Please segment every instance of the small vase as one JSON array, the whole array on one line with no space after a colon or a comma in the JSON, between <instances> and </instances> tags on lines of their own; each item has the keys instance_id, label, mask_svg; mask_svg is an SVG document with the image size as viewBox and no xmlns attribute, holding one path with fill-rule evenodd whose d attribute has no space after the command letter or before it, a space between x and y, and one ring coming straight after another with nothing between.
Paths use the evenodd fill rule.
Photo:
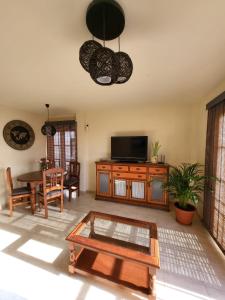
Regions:
<instances>
[{"instance_id":1,"label":"small vase","mask_svg":"<svg viewBox=\"0 0 225 300\"><path fill-rule=\"evenodd\" d=\"M157 163L158 159L158 157L156 156L152 156L151 159L151 163Z\"/></svg>"}]
</instances>

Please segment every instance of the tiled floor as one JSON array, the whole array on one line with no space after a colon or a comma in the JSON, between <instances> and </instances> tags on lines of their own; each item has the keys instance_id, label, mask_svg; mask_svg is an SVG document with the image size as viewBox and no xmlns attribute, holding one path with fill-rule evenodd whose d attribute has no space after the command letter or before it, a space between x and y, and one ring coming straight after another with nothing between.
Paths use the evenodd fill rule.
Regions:
<instances>
[{"instance_id":1,"label":"tiled floor","mask_svg":"<svg viewBox=\"0 0 225 300\"><path fill-rule=\"evenodd\" d=\"M51 207L48 220L43 218L43 211L32 216L29 209L16 210L13 217L9 218L6 211L0 212L0 299L8 300L37 299L72 300L93 299L116 300L129 299L133 300L148 299L145 295L106 281L102 281L91 276L69 275L67 270L68 262L68 252L65 237L73 227L88 211L94 210L149 221L156 222L158 226L161 264L161 268L157 273L157 299L163 300L176 299L225 299L225 258L201 224L200 220L196 216L192 226L181 226L175 220L173 210L167 212L146 208L95 200L92 194L83 193L79 198L74 200L70 203L66 200L64 213L60 214L56 207Z\"/></svg>"}]
</instances>

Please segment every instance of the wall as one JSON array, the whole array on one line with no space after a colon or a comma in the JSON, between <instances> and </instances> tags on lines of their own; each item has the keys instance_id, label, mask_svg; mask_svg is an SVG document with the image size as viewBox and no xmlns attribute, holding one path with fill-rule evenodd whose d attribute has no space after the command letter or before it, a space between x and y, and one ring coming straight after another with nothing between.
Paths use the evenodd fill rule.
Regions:
<instances>
[{"instance_id":1,"label":"wall","mask_svg":"<svg viewBox=\"0 0 225 300\"><path fill-rule=\"evenodd\" d=\"M83 162L83 178L86 178L82 189L95 191L95 161L104 158L110 159L110 137L114 135L147 135L149 138L149 159L151 142L158 140L162 146L159 152L166 155L166 162L173 164L178 164L182 162L191 162L193 158L191 154L192 144L192 129L193 110L193 106L184 104L178 105L152 105L143 107L104 111L90 111L85 114L78 113L78 144L80 148L79 154L79 160ZM89 124L88 129L84 129L86 124Z\"/></svg>"},{"instance_id":2,"label":"wall","mask_svg":"<svg viewBox=\"0 0 225 300\"><path fill-rule=\"evenodd\" d=\"M35 139L34 143L31 148L22 151L16 150L8 146L5 141L1 132L0 139L0 207L4 206L7 202L6 197L6 188L5 173L5 169L10 166L12 170L13 181L15 185L19 186L19 182L16 182L16 177L21 174L27 172L39 169L39 159L45 155L45 139L40 130L45 118L39 115L26 112L1 106L0 109L0 129L2 133L4 127L6 123L12 120L21 120L26 122L33 128L35 135Z\"/></svg>"}]
</instances>

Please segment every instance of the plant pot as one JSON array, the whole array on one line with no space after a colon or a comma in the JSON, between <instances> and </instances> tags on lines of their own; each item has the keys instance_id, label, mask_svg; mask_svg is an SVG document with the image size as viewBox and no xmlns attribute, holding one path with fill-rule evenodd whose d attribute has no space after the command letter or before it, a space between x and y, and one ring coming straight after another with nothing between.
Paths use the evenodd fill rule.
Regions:
<instances>
[{"instance_id":1,"label":"plant pot","mask_svg":"<svg viewBox=\"0 0 225 300\"><path fill-rule=\"evenodd\" d=\"M187 210L181 209L178 202L176 202L175 205L176 219L180 224L187 225L191 225L192 223L193 218L196 210L194 206L188 203Z\"/></svg>"},{"instance_id":2,"label":"plant pot","mask_svg":"<svg viewBox=\"0 0 225 300\"><path fill-rule=\"evenodd\" d=\"M151 159L151 163L157 163L158 159L158 157L156 156L152 156Z\"/></svg>"}]
</instances>

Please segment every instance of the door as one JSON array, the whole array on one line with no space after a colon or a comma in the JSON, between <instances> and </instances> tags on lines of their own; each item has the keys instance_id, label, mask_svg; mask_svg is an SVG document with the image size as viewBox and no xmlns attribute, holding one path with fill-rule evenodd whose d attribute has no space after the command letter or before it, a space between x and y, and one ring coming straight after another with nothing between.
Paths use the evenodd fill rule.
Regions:
<instances>
[{"instance_id":1,"label":"door","mask_svg":"<svg viewBox=\"0 0 225 300\"><path fill-rule=\"evenodd\" d=\"M98 171L97 174L97 185L96 194L102 196L110 197L111 195L111 176L110 172L106 171Z\"/></svg>"},{"instance_id":2,"label":"door","mask_svg":"<svg viewBox=\"0 0 225 300\"><path fill-rule=\"evenodd\" d=\"M148 198L148 202L156 204L160 204L165 205L167 204L167 194L163 187L163 186L166 181L166 177L165 176L153 175L155 176L150 176L149 179Z\"/></svg>"},{"instance_id":3,"label":"door","mask_svg":"<svg viewBox=\"0 0 225 300\"><path fill-rule=\"evenodd\" d=\"M127 199L129 194L128 186L129 182L127 179L119 178L114 177L113 180L113 197L118 198Z\"/></svg>"},{"instance_id":4,"label":"door","mask_svg":"<svg viewBox=\"0 0 225 300\"><path fill-rule=\"evenodd\" d=\"M130 199L138 201L146 201L146 181L135 180L131 180L130 183Z\"/></svg>"}]
</instances>

